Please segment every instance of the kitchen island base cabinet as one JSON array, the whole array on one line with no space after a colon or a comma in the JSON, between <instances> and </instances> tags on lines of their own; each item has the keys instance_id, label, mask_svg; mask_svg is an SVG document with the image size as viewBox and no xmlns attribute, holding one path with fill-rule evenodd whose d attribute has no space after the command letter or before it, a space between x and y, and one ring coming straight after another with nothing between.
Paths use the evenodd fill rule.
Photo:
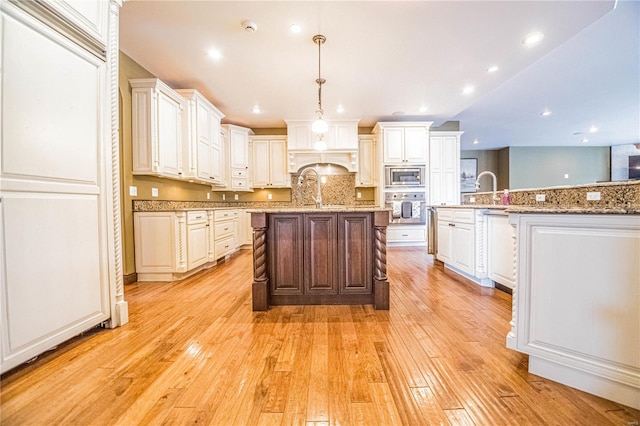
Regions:
<instances>
[{"instance_id":1,"label":"kitchen island base cabinet","mask_svg":"<svg viewBox=\"0 0 640 426\"><path fill-rule=\"evenodd\" d=\"M252 226L254 230L254 262L253 311L267 310L270 305L323 304L374 304L377 309L388 309L389 290L386 275L386 227L388 223L388 211L378 212L252 213ZM371 244L373 238L377 241Z\"/></svg>"}]
</instances>

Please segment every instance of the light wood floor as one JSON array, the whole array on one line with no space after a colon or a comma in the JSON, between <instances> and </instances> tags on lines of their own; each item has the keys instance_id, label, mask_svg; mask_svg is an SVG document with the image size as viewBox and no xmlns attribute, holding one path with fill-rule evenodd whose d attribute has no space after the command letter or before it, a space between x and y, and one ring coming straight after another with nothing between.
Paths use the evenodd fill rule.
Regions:
<instances>
[{"instance_id":1,"label":"light wood floor","mask_svg":"<svg viewBox=\"0 0 640 426\"><path fill-rule=\"evenodd\" d=\"M23 367L4 375L1 384L1 425L131 425L140 424L281 425L302 424L385 425L451 424L456 425L638 425L639 412L526 373L528 357L504 348L512 300L508 294L457 280L434 264L422 248L391 248L388 253L388 274L391 284L391 310L377 312L369 306L326 306L276 307L265 313L252 313L250 300L251 254L247 250L234 255L228 263L178 283L145 283L126 286L131 323L115 330L94 330Z\"/></svg>"}]
</instances>

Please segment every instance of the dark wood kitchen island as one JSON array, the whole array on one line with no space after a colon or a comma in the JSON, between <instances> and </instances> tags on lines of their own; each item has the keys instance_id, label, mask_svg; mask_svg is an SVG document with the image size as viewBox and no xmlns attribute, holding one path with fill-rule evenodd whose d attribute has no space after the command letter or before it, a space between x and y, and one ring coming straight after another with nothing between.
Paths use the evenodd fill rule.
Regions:
<instances>
[{"instance_id":1,"label":"dark wood kitchen island","mask_svg":"<svg viewBox=\"0 0 640 426\"><path fill-rule=\"evenodd\" d=\"M389 210L371 206L367 208L360 207L320 208L280 208L251 211L251 225L253 229L253 273L252 298L254 311L265 311L272 305L343 304L373 304L376 309L389 310L389 285L386 274L386 231L389 221Z\"/></svg>"}]
</instances>

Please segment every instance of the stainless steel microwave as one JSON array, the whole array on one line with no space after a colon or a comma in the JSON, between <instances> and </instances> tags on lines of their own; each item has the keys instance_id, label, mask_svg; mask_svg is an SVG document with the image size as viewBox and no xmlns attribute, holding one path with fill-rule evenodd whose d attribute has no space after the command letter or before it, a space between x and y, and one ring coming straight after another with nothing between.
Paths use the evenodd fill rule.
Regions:
<instances>
[{"instance_id":1,"label":"stainless steel microwave","mask_svg":"<svg viewBox=\"0 0 640 426\"><path fill-rule=\"evenodd\" d=\"M388 188L425 187L425 166L419 166L403 167L397 166L385 166L385 186Z\"/></svg>"}]
</instances>

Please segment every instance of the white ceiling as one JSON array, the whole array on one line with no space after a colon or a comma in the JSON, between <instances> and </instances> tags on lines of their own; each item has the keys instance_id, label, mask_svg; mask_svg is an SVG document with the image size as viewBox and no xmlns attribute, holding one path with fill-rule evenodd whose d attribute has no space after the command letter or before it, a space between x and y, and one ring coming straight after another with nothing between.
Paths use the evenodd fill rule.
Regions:
<instances>
[{"instance_id":1,"label":"white ceiling","mask_svg":"<svg viewBox=\"0 0 640 426\"><path fill-rule=\"evenodd\" d=\"M614 11L614 1L319 1L168 1L138 0L124 2L120 17L120 50L172 87L198 89L226 114L224 121L254 128L285 128L284 119L313 119L317 101L318 47L310 40L315 33L325 34L327 41L322 47L323 106L326 119L358 118L362 127L371 127L379 120L432 120L436 126L447 120L459 120L463 136L462 149L485 149L519 145L585 145L573 132L585 131L594 123L600 130L590 136L590 146L640 142L639 6L636 1L620 1ZM544 32L544 40L534 47L523 47L524 36L534 30ZM248 18L259 26L255 33L246 32L240 23ZM213 47L223 51L221 60L213 61L206 53ZM462 95L462 88L470 83L477 88L472 95ZM293 22L302 25L302 33L294 34L288 29ZM554 112L543 120L539 114L545 106ZM487 73L487 68L495 64L501 68L495 73ZM259 115L251 112L256 104L262 111ZM346 110L341 114L335 111L339 104Z\"/></svg>"}]
</instances>

